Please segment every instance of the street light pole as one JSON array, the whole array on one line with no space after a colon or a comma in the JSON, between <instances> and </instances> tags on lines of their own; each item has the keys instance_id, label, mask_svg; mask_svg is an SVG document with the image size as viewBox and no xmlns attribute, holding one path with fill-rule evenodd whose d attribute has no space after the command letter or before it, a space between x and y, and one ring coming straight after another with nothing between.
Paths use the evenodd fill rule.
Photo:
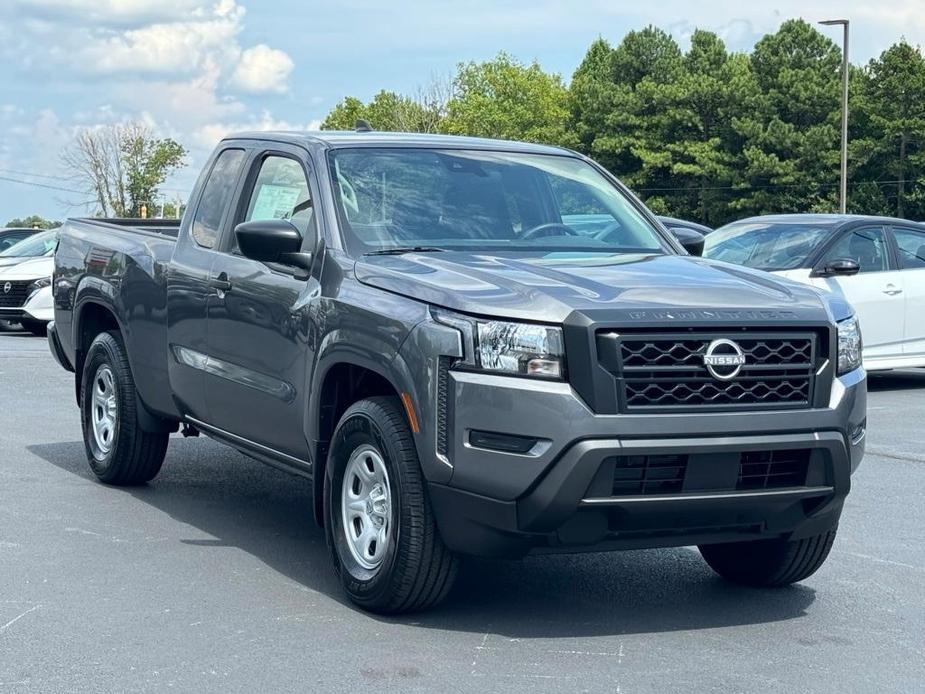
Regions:
<instances>
[{"instance_id":1,"label":"street light pole","mask_svg":"<svg viewBox=\"0 0 925 694\"><path fill-rule=\"evenodd\" d=\"M842 84L841 151L841 169L839 209L841 214L845 214L847 209L847 153L848 131L848 98L849 64L848 56L849 40L849 19L837 19L818 22L823 25L843 25L843 31Z\"/></svg>"}]
</instances>

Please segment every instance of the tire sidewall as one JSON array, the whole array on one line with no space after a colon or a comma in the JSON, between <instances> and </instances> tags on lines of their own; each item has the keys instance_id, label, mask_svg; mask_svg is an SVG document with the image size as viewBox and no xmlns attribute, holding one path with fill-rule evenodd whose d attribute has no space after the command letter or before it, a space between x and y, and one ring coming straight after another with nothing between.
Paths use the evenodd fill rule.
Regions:
<instances>
[{"instance_id":1,"label":"tire sidewall","mask_svg":"<svg viewBox=\"0 0 925 694\"><path fill-rule=\"evenodd\" d=\"M401 520L404 512L402 501L402 482L400 466L396 464L397 451L382 431L378 423L366 412L354 412L347 415L338 426L329 451L325 483L325 528L334 566L346 591L358 603L371 605L379 603L390 592L397 558L403 539ZM366 569L358 564L347 547L341 512L343 483L347 462L355 449L364 444L374 446L381 455L389 477L391 512L390 520L391 538L386 556L375 570Z\"/></svg>"},{"instance_id":2,"label":"tire sidewall","mask_svg":"<svg viewBox=\"0 0 925 694\"><path fill-rule=\"evenodd\" d=\"M105 481L114 474L112 463L122 443L122 433L124 429L125 405L125 385L122 381L119 365L118 344L110 334L104 333L95 340L88 351L84 367L81 389L81 414L83 435L87 457L92 470L100 479ZM96 447L92 426L92 390L97 371L104 364L109 366L113 379L117 408L116 422L112 445L108 453L104 453Z\"/></svg>"}]
</instances>

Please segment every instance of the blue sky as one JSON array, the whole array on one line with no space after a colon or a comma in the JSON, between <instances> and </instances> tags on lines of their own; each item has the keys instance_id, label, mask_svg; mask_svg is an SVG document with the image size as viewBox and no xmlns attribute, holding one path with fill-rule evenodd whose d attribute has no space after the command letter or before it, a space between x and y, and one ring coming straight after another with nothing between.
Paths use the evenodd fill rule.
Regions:
<instances>
[{"instance_id":1,"label":"blue sky","mask_svg":"<svg viewBox=\"0 0 925 694\"><path fill-rule=\"evenodd\" d=\"M842 16L852 19L851 60L865 62L902 37L915 44L925 44L924 0L894 0L888 5L870 0L765 0L761 3L664 0L648 3L613 0L480 0L450 2L345 0L338 1L259 0L1 0L0 13L0 221L35 213L58 218L88 212L79 203L86 196L53 188L77 189L61 167L60 154L79 128L130 120L144 121L159 135L175 137L190 150L189 166L164 186L170 195L185 195L210 148L226 132L244 129L311 129L346 94L367 98L382 88L409 91L450 74L459 61L488 59L502 49L525 61L537 59L545 69L570 77L590 42L600 35L617 44L627 31L655 23L683 42L697 26L717 31L732 49L748 50L763 33L775 30L785 18L801 16L810 21ZM824 30L840 41L838 28ZM15 182L7 179L25 180L52 188Z\"/></svg>"}]
</instances>

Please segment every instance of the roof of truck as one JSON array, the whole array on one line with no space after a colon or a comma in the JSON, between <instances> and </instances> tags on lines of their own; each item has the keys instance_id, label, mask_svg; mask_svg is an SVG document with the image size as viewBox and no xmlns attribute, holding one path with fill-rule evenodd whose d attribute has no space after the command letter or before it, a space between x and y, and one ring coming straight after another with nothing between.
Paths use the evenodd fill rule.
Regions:
<instances>
[{"instance_id":1,"label":"roof of truck","mask_svg":"<svg viewBox=\"0 0 925 694\"><path fill-rule=\"evenodd\" d=\"M481 149L544 154L575 154L571 151L564 148L545 145L505 140L447 135L371 131L365 132L347 131L258 131L230 134L224 140L248 139L265 140L301 145L309 143L318 143L336 148L377 146L382 147L406 147L468 149Z\"/></svg>"}]
</instances>

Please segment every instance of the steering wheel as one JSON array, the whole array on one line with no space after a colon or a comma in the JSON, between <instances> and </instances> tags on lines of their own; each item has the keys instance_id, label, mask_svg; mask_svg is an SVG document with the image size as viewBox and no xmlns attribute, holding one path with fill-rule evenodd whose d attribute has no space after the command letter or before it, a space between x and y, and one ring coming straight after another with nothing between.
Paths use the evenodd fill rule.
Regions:
<instances>
[{"instance_id":1,"label":"steering wheel","mask_svg":"<svg viewBox=\"0 0 925 694\"><path fill-rule=\"evenodd\" d=\"M563 235L572 236L581 236L578 232L564 224L557 222L550 222L537 225L521 233L520 238L523 240L529 240L549 236Z\"/></svg>"}]
</instances>

